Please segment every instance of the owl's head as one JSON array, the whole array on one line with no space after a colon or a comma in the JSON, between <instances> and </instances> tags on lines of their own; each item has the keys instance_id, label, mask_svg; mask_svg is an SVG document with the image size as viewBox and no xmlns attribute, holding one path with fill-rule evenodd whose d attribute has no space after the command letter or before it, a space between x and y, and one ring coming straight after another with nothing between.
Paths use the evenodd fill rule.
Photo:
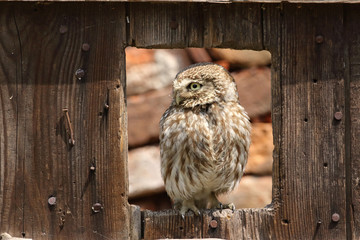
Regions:
<instances>
[{"instance_id":1,"label":"owl's head","mask_svg":"<svg viewBox=\"0 0 360 240\"><path fill-rule=\"evenodd\" d=\"M178 73L173 83L173 105L177 105L186 108L192 108L198 105L204 105L216 102L221 102L238 101L238 95L236 85L234 79L226 69L219 65L212 63L200 63L191 65Z\"/></svg>"}]
</instances>

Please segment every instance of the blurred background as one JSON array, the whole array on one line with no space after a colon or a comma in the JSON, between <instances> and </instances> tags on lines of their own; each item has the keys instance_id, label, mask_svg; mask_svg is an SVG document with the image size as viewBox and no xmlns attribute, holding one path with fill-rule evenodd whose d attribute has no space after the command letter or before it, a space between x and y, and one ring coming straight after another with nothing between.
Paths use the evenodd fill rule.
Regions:
<instances>
[{"instance_id":1,"label":"blurred background","mask_svg":"<svg viewBox=\"0 0 360 240\"><path fill-rule=\"evenodd\" d=\"M141 209L158 210L171 208L171 202L165 191L160 172L159 127L160 118L171 102L171 88L174 77L183 68L191 64L199 62L213 62L221 65L230 71L236 82L238 88L240 102L249 114L252 124L252 142L245 173L238 186L232 193L223 196L219 199L225 203L233 202L237 208L262 208L271 202L272 194L272 159L273 143L271 117L271 54L267 51L192 48L184 49L140 49L129 47L126 50L128 125L128 133L129 153L128 157L129 177L129 200L130 204L140 205Z\"/></svg>"}]
</instances>

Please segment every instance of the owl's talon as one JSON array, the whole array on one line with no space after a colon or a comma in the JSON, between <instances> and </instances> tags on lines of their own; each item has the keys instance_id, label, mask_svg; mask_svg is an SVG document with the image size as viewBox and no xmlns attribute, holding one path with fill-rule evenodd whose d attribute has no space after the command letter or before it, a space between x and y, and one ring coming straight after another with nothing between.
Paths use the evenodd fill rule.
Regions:
<instances>
[{"instance_id":1,"label":"owl's talon","mask_svg":"<svg viewBox=\"0 0 360 240\"><path fill-rule=\"evenodd\" d=\"M180 210L180 214L183 216L184 216L186 212L190 210L197 216L199 216L201 214L198 208L192 203L187 203L183 202L182 204L183 204Z\"/></svg>"},{"instance_id":2,"label":"owl's talon","mask_svg":"<svg viewBox=\"0 0 360 240\"><path fill-rule=\"evenodd\" d=\"M217 210L218 208L221 214L223 209L223 204L219 202L217 206L216 205Z\"/></svg>"},{"instance_id":3,"label":"owl's talon","mask_svg":"<svg viewBox=\"0 0 360 240\"><path fill-rule=\"evenodd\" d=\"M233 213L235 210L236 209L234 204L232 203L227 204L223 204L219 202L217 206L217 210L218 209L220 210L220 214L221 213L223 209L228 209L232 210Z\"/></svg>"},{"instance_id":4,"label":"owl's talon","mask_svg":"<svg viewBox=\"0 0 360 240\"><path fill-rule=\"evenodd\" d=\"M228 206L228 208L232 210L233 214L235 212L235 208L236 209L234 204L233 203L229 203Z\"/></svg>"}]
</instances>

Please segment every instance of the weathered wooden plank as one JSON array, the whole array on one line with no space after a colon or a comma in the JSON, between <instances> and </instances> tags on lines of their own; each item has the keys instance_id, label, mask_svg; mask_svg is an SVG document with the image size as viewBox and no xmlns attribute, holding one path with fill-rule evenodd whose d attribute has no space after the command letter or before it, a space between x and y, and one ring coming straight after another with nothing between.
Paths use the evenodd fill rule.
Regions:
<instances>
[{"instance_id":1,"label":"weathered wooden plank","mask_svg":"<svg viewBox=\"0 0 360 240\"><path fill-rule=\"evenodd\" d=\"M243 48L258 49L262 48L261 34L262 30L261 13L261 8L260 4L237 4L229 5L207 4L171 3L131 3L129 7L129 33L128 44L139 47L154 48L174 48L197 47L230 47L234 48L239 47Z\"/></svg>"},{"instance_id":2,"label":"weathered wooden plank","mask_svg":"<svg viewBox=\"0 0 360 240\"><path fill-rule=\"evenodd\" d=\"M125 28L125 4L96 3L82 4L14 4L1 3L0 10L0 82L1 129L0 146L1 151L0 166L0 204L0 232L6 232L17 237L23 235L37 239L124 239L129 237L129 207L127 201L127 138L126 127L124 46L126 33ZM68 143L71 136L75 139L75 144ZM70 122L64 112L66 107ZM93 205L100 202L101 207ZM92 164L95 170L89 169Z\"/></svg>"},{"instance_id":3,"label":"weathered wooden plank","mask_svg":"<svg viewBox=\"0 0 360 240\"><path fill-rule=\"evenodd\" d=\"M343 12L342 5L292 5L284 4L282 11L283 17L283 26L281 40L281 86L282 96L272 96L282 98L282 119L281 166L285 173L281 178L280 190L281 206L277 214L282 223L281 228L281 238L294 238L311 239L315 238L328 239L341 239L346 236L345 225L346 214L345 207L346 190L345 185L345 125L343 120L338 120L333 117L336 112L344 112L344 63ZM335 222L331 220L334 213L339 214L342 220Z\"/></svg>"},{"instance_id":4,"label":"weathered wooden plank","mask_svg":"<svg viewBox=\"0 0 360 240\"><path fill-rule=\"evenodd\" d=\"M347 162L347 179L350 180L346 183L349 185L347 195L347 204L348 202L347 210L349 215L347 220L349 224L348 229L348 236L350 236L354 239L360 239L360 145L359 141L360 131L360 36L358 33L358 28L356 23L359 21L359 16L360 6L345 6L345 21L347 45L347 58L346 67L348 71L348 78L346 82L348 87L347 104L347 111L345 117L346 123L348 127L348 133L346 145L348 153L347 157L350 161Z\"/></svg>"},{"instance_id":5,"label":"weathered wooden plank","mask_svg":"<svg viewBox=\"0 0 360 240\"><path fill-rule=\"evenodd\" d=\"M109 0L106 2L152 2L156 3L161 2L186 2L197 3L195 2L204 3L215 3L219 4L240 3L279 3L283 2L294 3L352 3L359 3L360 1L360 0L285 0L232 0ZM24 2L102 2L102 0L47 0L39 0L41 1L35 0L0 0L1 3L1 1L5 2L9 1Z\"/></svg>"},{"instance_id":6,"label":"weathered wooden plank","mask_svg":"<svg viewBox=\"0 0 360 240\"><path fill-rule=\"evenodd\" d=\"M272 239L271 225L267 224L256 224L262 222L269 222L265 219L272 215L272 209L248 209L246 210L237 210L233 212L230 210L217 211L207 210L203 212L201 216L195 216L191 213L187 214L183 220L176 210L166 210L158 212L146 211L142 211L143 231L143 238L146 239L171 238L209 238L232 239ZM215 225L211 225L211 221L215 221Z\"/></svg>"},{"instance_id":7,"label":"weathered wooden plank","mask_svg":"<svg viewBox=\"0 0 360 240\"><path fill-rule=\"evenodd\" d=\"M16 24L13 20L13 12L8 7L7 12L2 8L0 11L0 41L0 112L1 115L0 120L0 186L0 224L1 232L7 232L12 233L17 232L17 236L21 236L23 226L22 222L23 216L23 173L23 168L20 160L18 156L18 125L20 129L24 126L19 126L19 117L16 112L19 107L15 100L17 96L18 86L20 82L21 72L16 70L20 68L21 59L20 48Z\"/></svg>"}]
</instances>

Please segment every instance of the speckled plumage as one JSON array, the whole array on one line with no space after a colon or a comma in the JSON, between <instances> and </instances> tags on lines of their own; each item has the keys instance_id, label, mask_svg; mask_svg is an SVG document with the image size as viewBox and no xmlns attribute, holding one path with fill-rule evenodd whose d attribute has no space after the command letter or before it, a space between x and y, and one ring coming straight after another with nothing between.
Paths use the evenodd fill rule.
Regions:
<instances>
[{"instance_id":1,"label":"speckled plumage","mask_svg":"<svg viewBox=\"0 0 360 240\"><path fill-rule=\"evenodd\" d=\"M250 143L250 123L244 108L240 105L235 82L227 70L216 64L207 63L192 65L179 73L173 83L173 100L170 106L163 115L160 122L160 136L161 172L167 193L174 202L174 207L184 215L186 211L191 210L198 214L200 209L220 207L221 203L217 199L217 195L232 191L239 181L243 173L247 160L248 151ZM200 87L194 91L190 86Z\"/></svg>"}]
</instances>

